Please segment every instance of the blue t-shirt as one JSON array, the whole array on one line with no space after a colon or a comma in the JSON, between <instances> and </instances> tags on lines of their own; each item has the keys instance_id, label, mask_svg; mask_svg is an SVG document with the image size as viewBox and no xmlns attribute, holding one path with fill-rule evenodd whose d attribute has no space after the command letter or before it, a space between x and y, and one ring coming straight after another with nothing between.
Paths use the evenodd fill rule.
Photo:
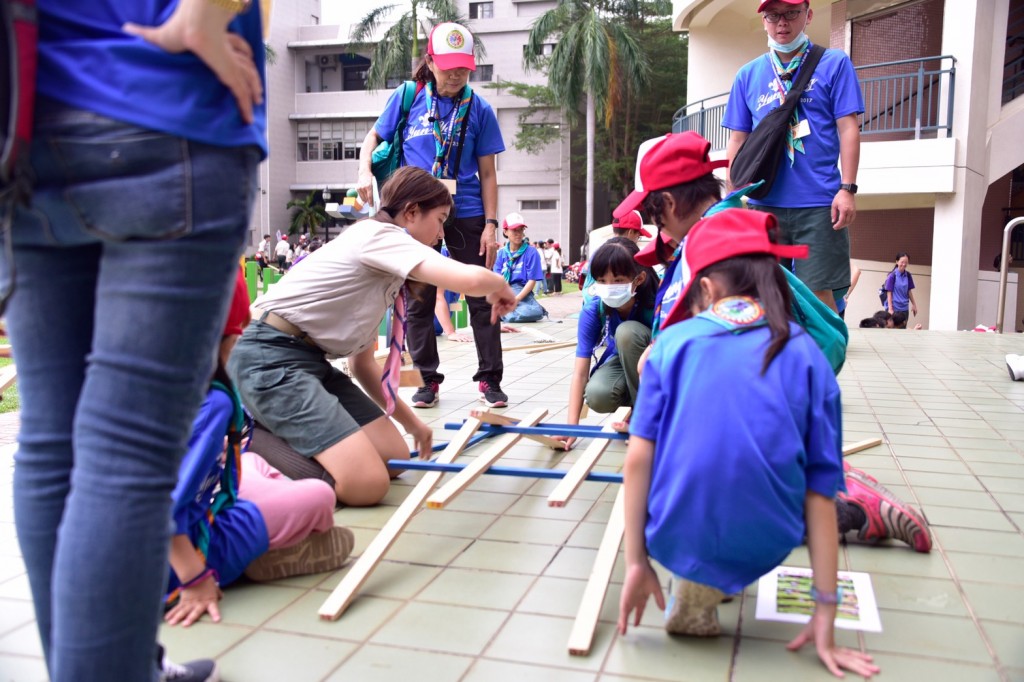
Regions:
<instances>
[{"instance_id":1,"label":"blue t-shirt","mask_svg":"<svg viewBox=\"0 0 1024 682\"><path fill-rule=\"evenodd\" d=\"M908 270L901 274L898 269L894 269L888 275L884 286L885 290L893 292L893 310L905 312L909 311L909 294L910 290L915 288L913 278L911 274Z\"/></svg>"},{"instance_id":2,"label":"blue t-shirt","mask_svg":"<svg viewBox=\"0 0 1024 682\"><path fill-rule=\"evenodd\" d=\"M801 544L805 533L804 503L807 489L831 498L843 487L840 390L830 366L810 336L790 322L791 339L762 376L761 368L770 330L764 325L733 333L735 327L707 312L663 330L648 360L630 423L630 434L655 442L645 535L649 555L677 575L733 594L782 562L792 549Z\"/></svg>"},{"instance_id":3,"label":"blue t-shirt","mask_svg":"<svg viewBox=\"0 0 1024 682\"><path fill-rule=\"evenodd\" d=\"M126 21L146 26L159 26L169 18L178 4L177 0L91 0L71 3L66 0L39 0L38 93L67 104L124 122L211 145L233 147L257 145L267 154L265 104L254 105L254 124L244 124L233 94L200 59L190 52L171 54L120 29ZM255 65L263 80L264 62L260 8L257 3L231 21L229 31L243 36L253 51Z\"/></svg>"},{"instance_id":4,"label":"blue t-shirt","mask_svg":"<svg viewBox=\"0 0 1024 682\"><path fill-rule=\"evenodd\" d=\"M796 152L793 166L785 157L771 190L765 198L749 201L756 205L796 208L830 206L841 184L841 175L837 165L840 147L836 120L848 115L864 111L863 99L852 63L847 55L839 50L826 49L797 108L797 113L801 121L807 118L811 133L802 138L805 153ZM765 54L741 67L733 83L722 124L727 129L750 133L769 112L777 107L783 93L769 54Z\"/></svg>"},{"instance_id":5,"label":"blue t-shirt","mask_svg":"<svg viewBox=\"0 0 1024 682\"><path fill-rule=\"evenodd\" d=\"M455 198L456 215L460 218L484 215L480 180L477 174L479 169L478 158L502 152L505 148L496 117L490 105L475 91L468 115L469 121L459 169ZM426 104L427 95L424 87L416 95L409 112L403 146L405 164L431 171L436 156L436 144ZM374 128L381 140L391 140L401 117L402 97L402 85L392 93ZM438 105L441 121L442 136L449 136L450 112L453 106L451 98L442 98ZM456 127L452 144L456 144L461 131ZM450 158L450 171L454 171L455 155ZM452 177L446 173L444 177Z\"/></svg>"},{"instance_id":6,"label":"blue t-shirt","mask_svg":"<svg viewBox=\"0 0 1024 682\"><path fill-rule=\"evenodd\" d=\"M212 523L207 518L219 486L223 484L224 460L224 441L235 407L232 398L222 390L211 388L194 421L187 452L179 468L179 479L174 491L172 513L176 534L186 534L195 547L200 548L200 535L208 531L207 566L218 571L221 585L227 585L240 577L250 563L269 549L269 535L262 515L253 503L239 499L217 512ZM180 582L171 570L167 595L172 597ZM240 474L240 463L234 462L236 490Z\"/></svg>"},{"instance_id":7,"label":"blue t-shirt","mask_svg":"<svg viewBox=\"0 0 1024 682\"><path fill-rule=\"evenodd\" d=\"M597 366L616 356L615 333L622 320L617 309L605 307L599 298L594 297L583 307L578 320L577 342L575 358L592 358L595 354L595 350L604 340L608 351L602 354ZM653 314L651 309L645 309L635 302L627 320L640 322L646 326L650 326Z\"/></svg>"},{"instance_id":8,"label":"blue t-shirt","mask_svg":"<svg viewBox=\"0 0 1024 682\"><path fill-rule=\"evenodd\" d=\"M545 279L540 257L535 248L527 246L523 255L515 259L511 266L511 278L508 283L513 284L525 285L528 281L541 281ZM502 274L505 263L513 256L507 245L499 249L493 269L497 274Z\"/></svg>"}]
</instances>

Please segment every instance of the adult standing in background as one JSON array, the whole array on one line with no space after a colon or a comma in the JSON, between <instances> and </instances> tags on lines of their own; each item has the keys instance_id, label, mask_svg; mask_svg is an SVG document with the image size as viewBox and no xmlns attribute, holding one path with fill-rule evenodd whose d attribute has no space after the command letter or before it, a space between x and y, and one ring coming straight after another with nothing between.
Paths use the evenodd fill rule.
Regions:
<instances>
[{"instance_id":1,"label":"adult standing in background","mask_svg":"<svg viewBox=\"0 0 1024 682\"><path fill-rule=\"evenodd\" d=\"M257 165L266 156L265 109L262 100L264 60L260 12L241 0L170 0L82 2L39 0L38 87L30 161L36 178L31 212L17 207L9 233L14 263L0 257L0 279L15 283L6 319L18 365L21 417L13 485L15 522L50 678L56 682L142 681L157 678L157 628L167 575L171 498L194 418L208 386L255 197Z\"/></svg>"},{"instance_id":2,"label":"adult standing in background","mask_svg":"<svg viewBox=\"0 0 1024 682\"><path fill-rule=\"evenodd\" d=\"M775 214L782 232L781 244L808 244L811 256L796 263L794 273L825 303L836 310L833 291L850 285L850 241L847 229L855 219L860 143L858 116L865 108L853 64L842 50L826 49L796 109L787 142L787 150L769 193L764 198L747 200L753 208ZM788 92L811 45L804 31L814 14L805 0L763 0L758 7L768 39L769 52L743 66L734 79L722 125L731 130L726 153L730 165L750 133ZM842 174L835 163L840 160Z\"/></svg>"},{"instance_id":3,"label":"adult standing in background","mask_svg":"<svg viewBox=\"0 0 1024 682\"><path fill-rule=\"evenodd\" d=\"M470 71L475 71L474 36L463 26L449 22L436 25L428 38L427 54L414 74L417 91L407 117L403 140L404 164L424 169L447 184L455 199L454 215L445 226L444 241L453 258L462 263L492 268L497 252L497 182L495 156L506 148L492 107L468 85ZM427 285L417 299L409 302L406 342L410 355L424 382L411 401L414 407L426 408L436 405L444 375L438 372L439 358L433 324L436 290ZM499 324L491 321L491 307L483 297L467 297L479 367L474 376L482 400L491 405L506 406L508 397L501 389L503 366ZM401 115L404 84L392 94L384 110L364 140L361 151L358 193L363 202L372 202L372 153L381 140L393 140Z\"/></svg>"},{"instance_id":4,"label":"adult standing in background","mask_svg":"<svg viewBox=\"0 0 1024 682\"><path fill-rule=\"evenodd\" d=\"M886 292L886 309L895 318L897 312L902 313L903 321L897 328L905 328L908 311L917 316L917 308L913 292L915 285L912 275L907 269L909 262L909 256L905 251L897 254L895 267L888 275L883 287Z\"/></svg>"}]
</instances>

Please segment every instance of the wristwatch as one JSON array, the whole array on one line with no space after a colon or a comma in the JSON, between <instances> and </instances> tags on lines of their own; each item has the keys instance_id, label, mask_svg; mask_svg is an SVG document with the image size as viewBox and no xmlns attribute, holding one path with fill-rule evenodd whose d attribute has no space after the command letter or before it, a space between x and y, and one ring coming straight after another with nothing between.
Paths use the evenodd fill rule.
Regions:
<instances>
[{"instance_id":1,"label":"wristwatch","mask_svg":"<svg viewBox=\"0 0 1024 682\"><path fill-rule=\"evenodd\" d=\"M231 11L237 14L242 13L251 5L251 0L208 0L209 3L217 7Z\"/></svg>"},{"instance_id":2,"label":"wristwatch","mask_svg":"<svg viewBox=\"0 0 1024 682\"><path fill-rule=\"evenodd\" d=\"M855 195L858 191L858 185L854 183L844 183L840 185L840 190L845 190Z\"/></svg>"},{"instance_id":3,"label":"wristwatch","mask_svg":"<svg viewBox=\"0 0 1024 682\"><path fill-rule=\"evenodd\" d=\"M493 225L497 227L499 225L499 221L497 219L493 218L489 218L485 219L485 224L489 224Z\"/></svg>"}]
</instances>

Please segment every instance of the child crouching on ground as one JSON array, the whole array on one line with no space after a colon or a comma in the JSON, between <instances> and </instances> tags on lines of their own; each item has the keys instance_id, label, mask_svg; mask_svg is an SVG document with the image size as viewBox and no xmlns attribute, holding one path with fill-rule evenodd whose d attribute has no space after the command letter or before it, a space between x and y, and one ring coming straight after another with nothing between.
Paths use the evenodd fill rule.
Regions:
<instances>
[{"instance_id":1,"label":"child crouching on ground","mask_svg":"<svg viewBox=\"0 0 1024 682\"><path fill-rule=\"evenodd\" d=\"M652 557L673 573L672 603L666 613L666 629L672 633L711 637L719 633L717 604L777 566L807 537L814 576L815 611L808 626L788 645L793 650L812 640L823 663L838 676L842 667L864 676L879 672L868 654L835 646L833 633L838 599L836 579L838 549L836 494L844 488L840 391L832 369L813 339L792 320L790 292L777 258L806 257L806 246L778 246L769 236L778 226L773 215L740 209L728 209L699 222L689 233L685 255L692 277L678 300L688 320L664 329L648 360L634 411L625 466L626 542L627 571L620 604L619 630L624 633L631 613L638 624L649 596L665 607L660 585L648 557Z\"/></svg>"}]
</instances>

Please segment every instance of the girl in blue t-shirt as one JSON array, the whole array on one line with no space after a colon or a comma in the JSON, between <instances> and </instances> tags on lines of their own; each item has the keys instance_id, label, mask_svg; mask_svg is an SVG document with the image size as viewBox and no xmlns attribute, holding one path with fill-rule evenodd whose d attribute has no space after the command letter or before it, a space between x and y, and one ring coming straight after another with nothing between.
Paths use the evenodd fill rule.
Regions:
<instances>
[{"instance_id":1,"label":"girl in blue t-shirt","mask_svg":"<svg viewBox=\"0 0 1024 682\"><path fill-rule=\"evenodd\" d=\"M591 298L581 311L578 324L576 356L569 394L568 424L578 424L584 400L596 412L609 413L621 406L635 404L639 380L638 362L651 341L651 328L654 312L654 300L659 281L653 269L639 265L634 258L638 251L636 243L626 237L614 237L606 242L595 252L591 261L591 273L596 277L589 293ZM559 437L569 449L576 440L572 437Z\"/></svg>"},{"instance_id":2,"label":"girl in blue t-shirt","mask_svg":"<svg viewBox=\"0 0 1024 682\"><path fill-rule=\"evenodd\" d=\"M912 312L916 317L917 307L913 292L915 287L912 275L907 269L909 262L909 255L905 252L899 252L896 258L896 264L887 277L884 286L886 294L886 308L890 314ZM901 328L906 328L906 318L905 316Z\"/></svg>"},{"instance_id":3,"label":"girl in blue t-shirt","mask_svg":"<svg viewBox=\"0 0 1024 682\"><path fill-rule=\"evenodd\" d=\"M502 223L503 234L508 241L499 251L493 268L494 272L501 274L516 294L517 308L500 319L506 322L534 322L542 319L547 313L535 298L534 291L537 282L545 279L541 258L536 249L532 248L525 237L526 223L520 213L509 213Z\"/></svg>"},{"instance_id":4,"label":"girl in blue t-shirt","mask_svg":"<svg viewBox=\"0 0 1024 682\"><path fill-rule=\"evenodd\" d=\"M834 619L842 595L837 589L837 494L844 489L840 391L832 369L811 337L792 320L791 293L777 259L806 257L807 246L781 246L773 242L778 223L772 214L731 208L698 222L688 235L684 258L692 275L669 317L684 320L663 330L648 360L630 426L631 433L624 470L626 570L618 627L624 634L631 613L638 625L649 595L665 609L660 583L649 561L651 556L674 574L674 586L665 625L668 632L708 637L719 633L717 604L779 565L806 536L814 575L812 620L788 646L793 650L814 641L820 660L837 676L842 667L864 676L878 672L869 655L834 645Z\"/></svg>"}]
</instances>

